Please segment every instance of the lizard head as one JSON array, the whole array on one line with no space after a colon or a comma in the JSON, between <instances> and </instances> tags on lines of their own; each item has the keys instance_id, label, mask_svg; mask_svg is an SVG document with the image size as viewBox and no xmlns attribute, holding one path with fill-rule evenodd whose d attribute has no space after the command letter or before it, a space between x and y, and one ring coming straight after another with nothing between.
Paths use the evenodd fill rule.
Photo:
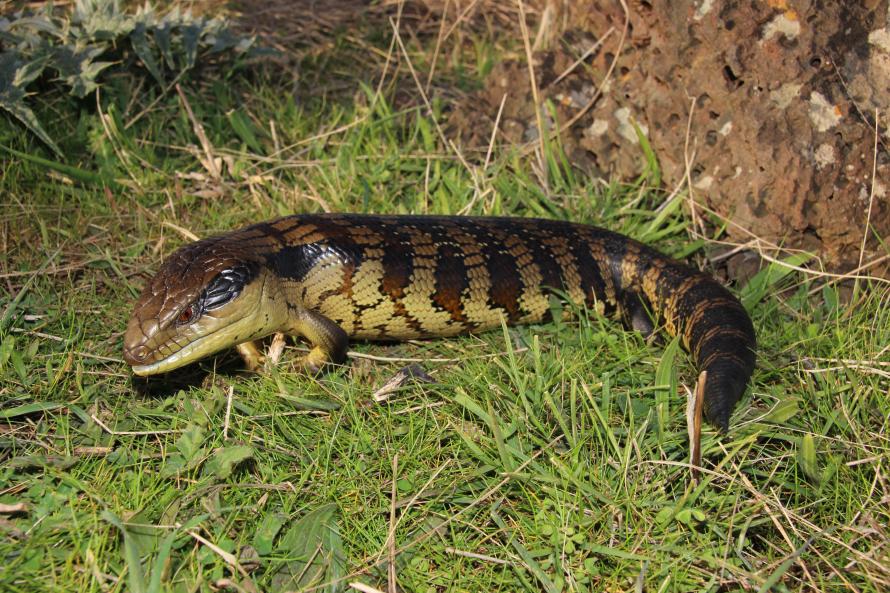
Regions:
<instances>
[{"instance_id":1,"label":"lizard head","mask_svg":"<svg viewBox=\"0 0 890 593\"><path fill-rule=\"evenodd\" d=\"M145 287L136 303L124 336L124 358L136 375L144 376L167 372L238 344L262 337L276 331L286 316L286 306L280 297L277 282L259 257L251 256L222 236L196 242L182 247L163 262L158 272Z\"/></svg>"}]
</instances>

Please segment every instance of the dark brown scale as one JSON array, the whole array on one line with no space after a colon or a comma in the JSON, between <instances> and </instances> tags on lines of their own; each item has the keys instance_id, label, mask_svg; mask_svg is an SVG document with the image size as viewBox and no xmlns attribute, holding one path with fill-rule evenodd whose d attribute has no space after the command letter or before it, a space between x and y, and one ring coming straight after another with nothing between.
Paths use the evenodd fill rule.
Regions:
<instances>
[{"instance_id":1,"label":"dark brown scale","mask_svg":"<svg viewBox=\"0 0 890 593\"><path fill-rule=\"evenodd\" d=\"M521 317L521 313L519 303L522 287L519 271L515 258L498 246L489 246L482 252L485 254L488 270L492 280L490 299L492 305L501 309L505 312L509 322L514 323Z\"/></svg>"},{"instance_id":2,"label":"dark brown scale","mask_svg":"<svg viewBox=\"0 0 890 593\"><path fill-rule=\"evenodd\" d=\"M464 291L468 288L469 284L466 267L463 262L463 256L456 246L452 244L446 244L439 248L438 263L434 272L436 289L432 299L443 310L448 311L453 322L465 324L467 320L462 308L461 297Z\"/></svg>"}]
</instances>

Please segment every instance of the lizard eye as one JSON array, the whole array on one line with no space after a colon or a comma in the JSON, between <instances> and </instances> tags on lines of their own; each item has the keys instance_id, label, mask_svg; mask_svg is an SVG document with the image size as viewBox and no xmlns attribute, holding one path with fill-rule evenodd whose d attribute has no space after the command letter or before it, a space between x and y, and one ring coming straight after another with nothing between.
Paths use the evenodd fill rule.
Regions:
<instances>
[{"instance_id":1,"label":"lizard eye","mask_svg":"<svg viewBox=\"0 0 890 593\"><path fill-rule=\"evenodd\" d=\"M186 308L182 310L177 318L177 325L184 325L189 323L193 321L197 315L197 306L194 304L192 304Z\"/></svg>"}]
</instances>

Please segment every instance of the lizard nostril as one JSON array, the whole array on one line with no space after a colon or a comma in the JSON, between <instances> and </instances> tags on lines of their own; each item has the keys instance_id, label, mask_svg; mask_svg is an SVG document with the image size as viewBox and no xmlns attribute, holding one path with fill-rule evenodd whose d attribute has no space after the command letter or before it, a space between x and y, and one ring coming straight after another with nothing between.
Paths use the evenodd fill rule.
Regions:
<instances>
[{"instance_id":1,"label":"lizard nostril","mask_svg":"<svg viewBox=\"0 0 890 593\"><path fill-rule=\"evenodd\" d=\"M132 358L138 361L143 361L147 357L149 353L149 349L145 346L139 346L130 352Z\"/></svg>"}]
</instances>

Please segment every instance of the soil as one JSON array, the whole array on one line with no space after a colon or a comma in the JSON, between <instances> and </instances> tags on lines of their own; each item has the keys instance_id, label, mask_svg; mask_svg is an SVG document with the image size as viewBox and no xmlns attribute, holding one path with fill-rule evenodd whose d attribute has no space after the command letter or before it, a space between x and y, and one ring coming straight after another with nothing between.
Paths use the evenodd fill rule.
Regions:
<instances>
[{"instance_id":1,"label":"soil","mask_svg":"<svg viewBox=\"0 0 890 593\"><path fill-rule=\"evenodd\" d=\"M631 2L626 40L620 44L626 16L618 1L603 0L541 1L555 23L570 23L555 35L557 47L534 53L534 68L541 98L552 101L560 127L575 121L560 137L571 162L592 174L612 179L631 180L643 171L645 157L636 131L642 132L656 152L668 190L684 182L687 156L695 202L728 222L727 234L739 244L759 237L761 245L803 249L816 253L833 270L849 270L857 267L870 202L872 228L879 237L890 236L890 159L886 145L890 98L890 32L887 0L845 4L829 1L741 0L730 2L679 0L669 3ZM522 57L499 64L490 75L484 89L452 113L451 124L467 146L486 145L501 101L506 97L500 132L509 142L528 143L538 136L527 66ZM862 261L880 261L868 271L887 275L886 250L871 233ZM875 164L875 109L880 109L881 140ZM598 44L602 43L593 55L576 65L576 60Z\"/></svg>"}]
</instances>

